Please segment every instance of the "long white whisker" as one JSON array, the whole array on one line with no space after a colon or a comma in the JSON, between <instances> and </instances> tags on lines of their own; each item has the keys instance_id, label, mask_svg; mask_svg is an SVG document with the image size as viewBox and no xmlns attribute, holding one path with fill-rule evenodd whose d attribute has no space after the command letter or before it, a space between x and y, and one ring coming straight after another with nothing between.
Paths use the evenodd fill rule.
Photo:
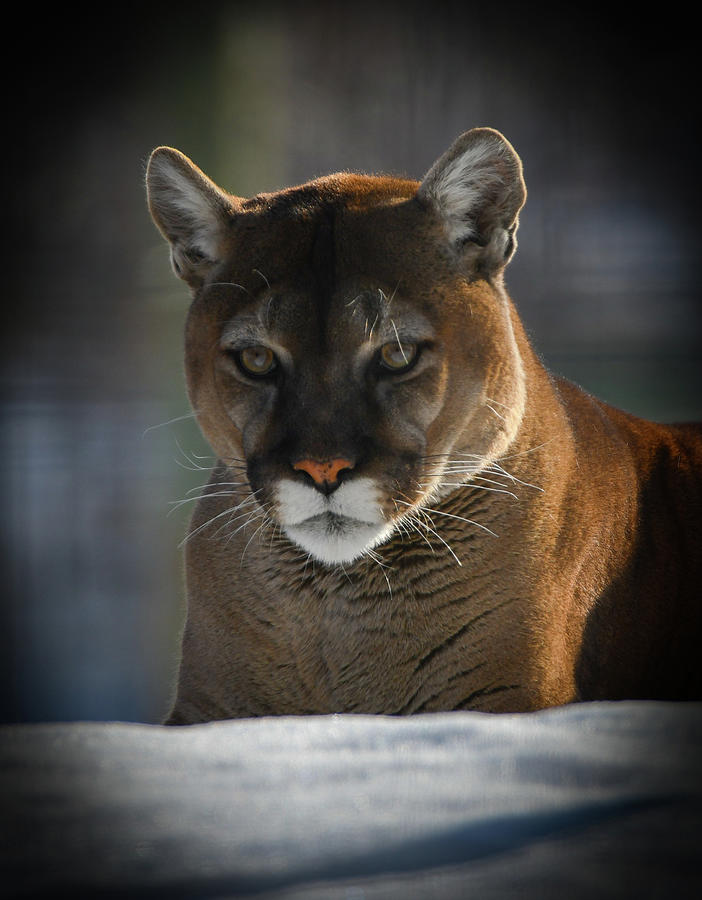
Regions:
<instances>
[{"instance_id":1,"label":"long white whisker","mask_svg":"<svg viewBox=\"0 0 702 900\"><path fill-rule=\"evenodd\" d=\"M243 523L245 524L259 514L259 509L253 508L244 511L235 516L233 515L215 531L212 537L215 538L225 531L236 522L243 518L247 518L247 522ZM233 535L231 533L228 537L228 542ZM231 510L232 514L238 510Z\"/></svg>"},{"instance_id":2,"label":"long white whisker","mask_svg":"<svg viewBox=\"0 0 702 900\"><path fill-rule=\"evenodd\" d=\"M336 572L341 571L346 580L351 584L352 584L351 580L343 562L339 562L336 566L334 571Z\"/></svg>"},{"instance_id":3,"label":"long white whisker","mask_svg":"<svg viewBox=\"0 0 702 900\"><path fill-rule=\"evenodd\" d=\"M230 517L221 525L213 535L214 538L223 533L223 537L226 537L228 543L238 532L244 528L251 522L265 515L265 511L262 509L261 505L252 498L250 498L251 502L240 503L237 507L226 511L230 513ZM241 525L237 526L233 531L227 532L235 523L240 521L244 520ZM243 508L248 505L248 509Z\"/></svg>"},{"instance_id":4,"label":"long white whisker","mask_svg":"<svg viewBox=\"0 0 702 900\"><path fill-rule=\"evenodd\" d=\"M459 468L449 468L443 473L437 473L438 477L443 474L458 475L465 475L470 477L470 481L469 484L474 484L477 482L481 482L495 485L499 487L505 487L504 483L494 478L488 478L483 475L478 474L473 471L466 471ZM491 472L490 474L497 475L498 473Z\"/></svg>"},{"instance_id":5,"label":"long white whisker","mask_svg":"<svg viewBox=\"0 0 702 900\"><path fill-rule=\"evenodd\" d=\"M393 567L385 563L384 563L380 554L371 548L368 548L363 551L362 556L368 558L373 562L378 565L385 580L388 588L390 601L392 599L392 589L386 569L387 571ZM345 575L347 574L342 564L341 568Z\"/></svg>"},{"instance_id":6,"label":"long white whisker","mask_svg":"<svg viewBox=\"0 0 702 900\"><path fill-rule=\"evenodd\" d=\"M265 275L266 274L262 273L259 269L254 268L253 270L252 268L252 273L257 274L263 279L269 291L271 290L271 286L269 281Z\"/></svg>"},{"instance_id":7,"label":"long white whisker","mask_svg":"<svg viewBox=\"0 0 702 900\"><path fill-rule=\"evenodd\" d=\"M203 460L209 459L214 461L215 457L208 457L199 455L193 452L189 455L183 448L177 439L175 439L175 443L178 450L188 465L185 465L176 458L175 462L182 467L194 471L210 471L213 466L200 466L197 461L198 459Z\"/></svg>"},{"instance_id":8,"label":"long white whisker","mask_svg":"<svg viewBox=\"0 0 702 900\"><path fill-rule=\"evenodd\" d=\"M204 493L208 487L213 487L236 486L240 487L247 486L248 482L243 481L239 482L208 482L204 484L190 488L186 493L186 496L192 494L196 491L204 491L200 496L211 496L211 494Z\"/></svg>"},{"instance_id":9,"label":"long white whisker","mask_svg":"<svg viewBox=\"0 0 702 900\"><path fill-rule=\"evenodd\" d=\"M432 534L447 548L460 567L462 563L448 543L442 538L434 528L432 528L420 519L415 517L415 521ZM419 510L431 520L427 509L422 507L415 507L415 510ZM412 507L411 503L395 499L394 502L410 507Z\"/></svg>"},{"instance_id":10,"label":"long white whisker","mask_svg":"<svg viewBox=\"0 0 702 900\"><path fill-rule=\"evenodd\" d=\"M527 449L518 453L501 457L498 462L501 462L517 458L536 452L551 444L555 438L552 438L539 445Z\"/></svg>"},{"instance_id":11,"label":"long white whisker","mask_svg":"<svg viewBox=\"0 0 702 900\"><path fill-rule=\"evenodd\" d=\"M176 458L174 461L178 466L188 471L197 472L201 472L210 471L211 467L201 466L189 460L190 465L185 464Z\"/></svg>"},{"instance_id":12,"label":"long white whisker","mask_svg":"<svg viewBox=\"0 0 702 900\"><path fill-rule=\"evenodd\" d=\"M371 326L370 331L367 335L367 340L369 343L372 341L373 335L374 330L377 323L378 322L379 314L376 314L376 316L372 325ZM367 326L367 321L366 324Z\"/></svg>"},{"instance_id":13,"label":"long white whisker","mask_svg":"<svg viewBox=\"0 0 702 900\"><path fill-rule=\"evenodd\" d=\"M482 525L482 524L470 519L441 511L442 510L431 509L432 514L437 514L473 525L485 531L495 537L499 536L486 526Z\"/></svg>"},{"instance_id":14,"label":"long white whisker","mask_svg":"<svg viewBox=\"0 0 702 900\"><path fill-rule=\"evenodd\" d=\"M227 537L227 546L237 534L252 523L260 519L264 519L261 525L257 531L265 524L265 520L266 513L262 510L252 510L231 521L236 521L246 515L247 517L245 521L231 532ZM233 522L227 522L223 528L225 528Z\"/></svg>"},{"instance_id":15,"label":"long white whisker","mask_svg":"<svg viewBox=\"0 0 702 900\"><path fill-rule=\"evenodd\" d=\"M363 555L369 558L379 566L384 569L388 569L392 567L389 564L385 563L382 558L378 552L371 548L368 548L363 551Z\"/></svg>"},{"instance_id":16,"label":"long white whisker","mask_svg":"<svg viewBox=\"0 0 702 900\"><path fill-rule=\"evenodd\" d=\"M156 429L168 426L177 422L192 418L196 416L198 412L192 411L192 412L179 416L173 418L167 421L147 427L142 434L142 438L150 432Z\"/></svg>"},{"instance_id":17,"label":"long white whisker","mask_svg":"<svg viewBox=\"0 0 702 900\"><path fill-rule=\"evenodd\" d=\"M263 511L264 516L264 520L258 528L254 532L249 539L243 550L241 557L240 565L243 565L244 556L249 546L252 541L256 536L263 528L266 524L267 514Z\"/></svg>"},{"instance_id":18,"label":"long white whisker","mask_svg":"<svg viewBox=\"0 0 702 900\"><path fill-rule=\"evenodd\" d=\"M404 360L407 365L409 361L405 353L400 340L396 325L395 326L394 320L391 319L391 323L396 337L397 344L399 347Z\"/></svg>"},{"instance_id":19,"label":"long white whisker","mask_svg":"<svg viewBox=\"0 0 702 900\"><path fill-rule=\"evenodd\" d=\"M383 569L381 567L381 572L383 575L385 579L386 583L388 587L390 601L392 601L392 589L389 578L387 572Z\"/></svg>"},{"instance_id":20,"label":"long white whisker","mask_svg":"<svg viewBox=\"0 0 702 900\"><path fill-rule=\"evenodd\" d=\"M416 521L414 516L408 515L406 520L415 532L420 535L430 548L431 552L435 555L435 550L426 534L422 531Z\"/></svg>"},{"instance_id":21,"label":"long white whisker","mask_svg":"<svg viewBox=\"0 0 702 900\"><path fill-rule=\"evenodd\" d=\"M487 397L485 399L490 403L500 406L508 411L512 411L513 408L493 398Z\"/></svg>"},{"instance_id":22,"label":"long white whisker","mask_svg":"<svg viewBox=\"0 0 702 900\"><path fill-rule=\"evenodd\" d=\"M465 483L443 482L436 483L436 487L450 487L459 488L472 487L478 490L497 493L505 494L517 500L520 500L518 496L505 488L498 488L490 487L480 484L476 484L473 480Z\"/></svg>"},{"instance_id":23,"label":"long white whisker","mask_svg":"<svg viewBox=\"0 0 702 900\"><path fill-rule=\"evenodd\" d=\"M500 467L498 471L489 470L492 474L496 474L507 478L514 483L543 492L544 489L537 485L522 480L508 472Z\"/></svg>"},{"instance_id":24,"label":"long white whisker","mask_svg":"<svg viewBox=\"0 0 702 900\"><path fill-rule=\"evenodd\" d=\"M443 474L449 474L458 475L462 474L475 476L475 480L479 477L484 477L479 473L487 473L506 478L511 482L543 492L543 488L537 485L522 480L510 473L497 463L493 462L483 468L466 466L461 461L449 461L440 471L426 473L431 477L439 477ZM492 481L485 478L486 481Z\"/></svg>"},{"instance_id":25,"label":"long white whisker","mask_svg":"<svg viewBox=\"0 0 702 900\"><path fill-rule=\"evenodd\" d=\"M497 411L490 403L485 403L485 406L499 419L504 422L506 422L506 420L504 416L498 412Z\"/></svg>"},{"instance_id":26,"label":"long white whisker","mask_svg":"<svg viewBox=\"0 0 702 900\"><path fill-rule=\"evenodd\" d=\"M460 516L432 508L421 507L415 507L430 516L436 513L437 514L473 525L498 538L498 535L486 526L473 520ZM402 501L395 500L394 502L409 506L413 505Z\"/></svg>"},{"instance_id":27,"label":"long white whisker","mask_svg":"<svg viewBox=\"0 0 702 900\"><path fill-rule=\"evenodd\" d=\"M272 552L274 541L280 535L276 533L281 529L279 525L271 519L270 524L272 525L271 532L271 536L269 546L269 552Z\"/></svg>"},{"instance_id":28,"label":"long white whisker","mask_svg":"<svg viewBox=\"0 0 702 900\"><path fill-rule=\"evenodd\" d=\"M239 492L230 490L228 491L213 492L205 493L191 497L187 497L177 501L169 501L169 503L173 508L169 511L172 512L184 505L195 502L205 498L212 497L233 496L237 496Z\"/></svg>"},{"instance_id":29,"label":"long white whisker","mask_svg":"<svg viewBox=\"0 0 702 900\"><path fill-rule=\"evenodd\" d=\"M194 529L186 535L179 545L181 548L191 538L218 520L227 515L230 515L243 507L247 503L255 502L255 497L252 495L240 504L234 507L230 507L214 516Z\"/></svg>"},{"instance_id":30,"label":"long white whisker","mask_svg":"<svg viewBox=\"0 0 702 900\"><path fill-rule=\"evenodd\" d=\"M418 524L432 534L446 547L457 563L458 565L462 567L462 563L448 543L435 529L420 519L416 519Z\"/></svg>"},{"instance_id":31,"label":"long white whisker","mask_svg":"<svg viewBox=\"0 0 702 900\"><path fill-rule=\"evenodd\" d=\"M237 283L231 282L212 282L206 285L206 289L217 286L229 286L237 288L241 290L250 296L250 292L242 285Z\"/></svg>"}]
</instances>

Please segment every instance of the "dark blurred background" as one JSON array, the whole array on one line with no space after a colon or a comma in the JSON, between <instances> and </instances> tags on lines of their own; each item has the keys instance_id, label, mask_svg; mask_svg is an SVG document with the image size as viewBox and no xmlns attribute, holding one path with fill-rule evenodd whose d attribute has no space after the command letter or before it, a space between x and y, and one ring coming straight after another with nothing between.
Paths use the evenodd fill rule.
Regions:
<instances>
[{"instance_id":1,"label":"dark blurred background","mask_svg":"<svg viewBox=\"0 0 702 900\"><path fill-rule=\"evenodd\" d=\"M639 10L635 21L609 7L555 6L547 16L532 5L454 3L248 4L214 2L177 8L119 5L90 18L16 12L20 24L6 31L6 52L4 126L5 238L1 456L3 525L2 716L5 720L114 719L157 721L167 702L183 599L180 544L189 510L170 505L206 479L207 449L188 415L180 353L188 292L170 273L166 246L148 219L142 181L148 154L159 143L181 148L221 185L240 195L269 191L341 168L421 176L459 133L479 124L502 130L523 158L529 195L507 284L538 350L549 366L613 403L657 421L701 418L702 322L699 285L698 52L693 11Z\"/></svg>"}]
</instances>

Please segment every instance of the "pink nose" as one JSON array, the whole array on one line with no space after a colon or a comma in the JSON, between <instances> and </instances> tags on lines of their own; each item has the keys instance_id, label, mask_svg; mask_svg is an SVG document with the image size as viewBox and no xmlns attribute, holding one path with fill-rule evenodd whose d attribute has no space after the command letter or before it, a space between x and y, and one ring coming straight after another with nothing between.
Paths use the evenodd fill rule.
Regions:
<instances>
[{"instance_id":1,"label":"pink nose","mask_svg":"<svg viewBox=\"0 0 702 900\"><path fill-rule=\"evenodd\" d=\"M348 459L342 458L335 459L318 461L319 460L305 459L301 460L293 464L293 469L303 471L310 475L316 484L321 486L325 484L334 484L337 480L339 473L344 470L349 470L354 467L354 463Z\"/></svg>"}]
</instances>

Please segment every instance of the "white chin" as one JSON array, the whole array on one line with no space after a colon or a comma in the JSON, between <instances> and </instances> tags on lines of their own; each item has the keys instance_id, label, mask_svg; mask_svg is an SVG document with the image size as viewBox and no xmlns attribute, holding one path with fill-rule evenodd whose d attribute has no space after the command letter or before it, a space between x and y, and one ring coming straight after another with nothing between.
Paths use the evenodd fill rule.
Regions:
<instances>
[{"instance_id":1,"label":"white chin","mask_svg":"<svg viewBox=\"0 0 702 900\"><path fill-rule=\"evenodd\" d=\"M378 487L372 479L361 477L342 484L330 496L325 496L310 486L284 479L277 485L278 519L286 535L305 551L321 562L332 565L352 562L388 538L394 527L384 519L380 508Z\"/></svg>"},{"instance_id":2,"label":"white chin","mask_svg":"<svg viewBox=\"0 0 702 900\"><path fill-rule=\"evenodd\" d=\"M289 538L316 559L328 565L350 563L362 556L364 552L373 548L387 539L393 529L389 524L378 525L345 518L338 518L330 516L321 516L293 525L284 525L283 529Z\"/></svg>"}]
</instances>

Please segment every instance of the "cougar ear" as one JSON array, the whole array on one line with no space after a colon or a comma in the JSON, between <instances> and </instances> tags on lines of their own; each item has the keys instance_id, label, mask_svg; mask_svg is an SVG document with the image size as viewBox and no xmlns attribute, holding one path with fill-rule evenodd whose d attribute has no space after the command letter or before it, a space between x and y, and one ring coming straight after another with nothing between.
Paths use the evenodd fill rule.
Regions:
<instances>
[{"instance_id":1,"label":"cougar ear","mask_svg":"<svg viewBox=\"0 0 702 900\"><path fill-rule=\"evenodd\" d=\"M418 196L433 205L441 217L447 238L455 251L464 255L475 265L489 272L504 268L516 249L516 232L518 224L518 214L527 197L520 160L510 143L496 130L489 128L475 128L461 135L430 169L420 185Z\"/></svg>"},{"instance_id":2,"label":"cougar ear","mask_svg":"<svg viewBox=\"0 0 702 900\"><path fill-rule=\"evenodd\" d=\"M222 256L225 236L234 211L235 199L220 189L187 157L178 150L168 147L158 147L151 154L147 169L146 179L148 203L153 220L171 246L171 260L175 273L193 288L199 287Z\"/></svg>"}]
</instances>

